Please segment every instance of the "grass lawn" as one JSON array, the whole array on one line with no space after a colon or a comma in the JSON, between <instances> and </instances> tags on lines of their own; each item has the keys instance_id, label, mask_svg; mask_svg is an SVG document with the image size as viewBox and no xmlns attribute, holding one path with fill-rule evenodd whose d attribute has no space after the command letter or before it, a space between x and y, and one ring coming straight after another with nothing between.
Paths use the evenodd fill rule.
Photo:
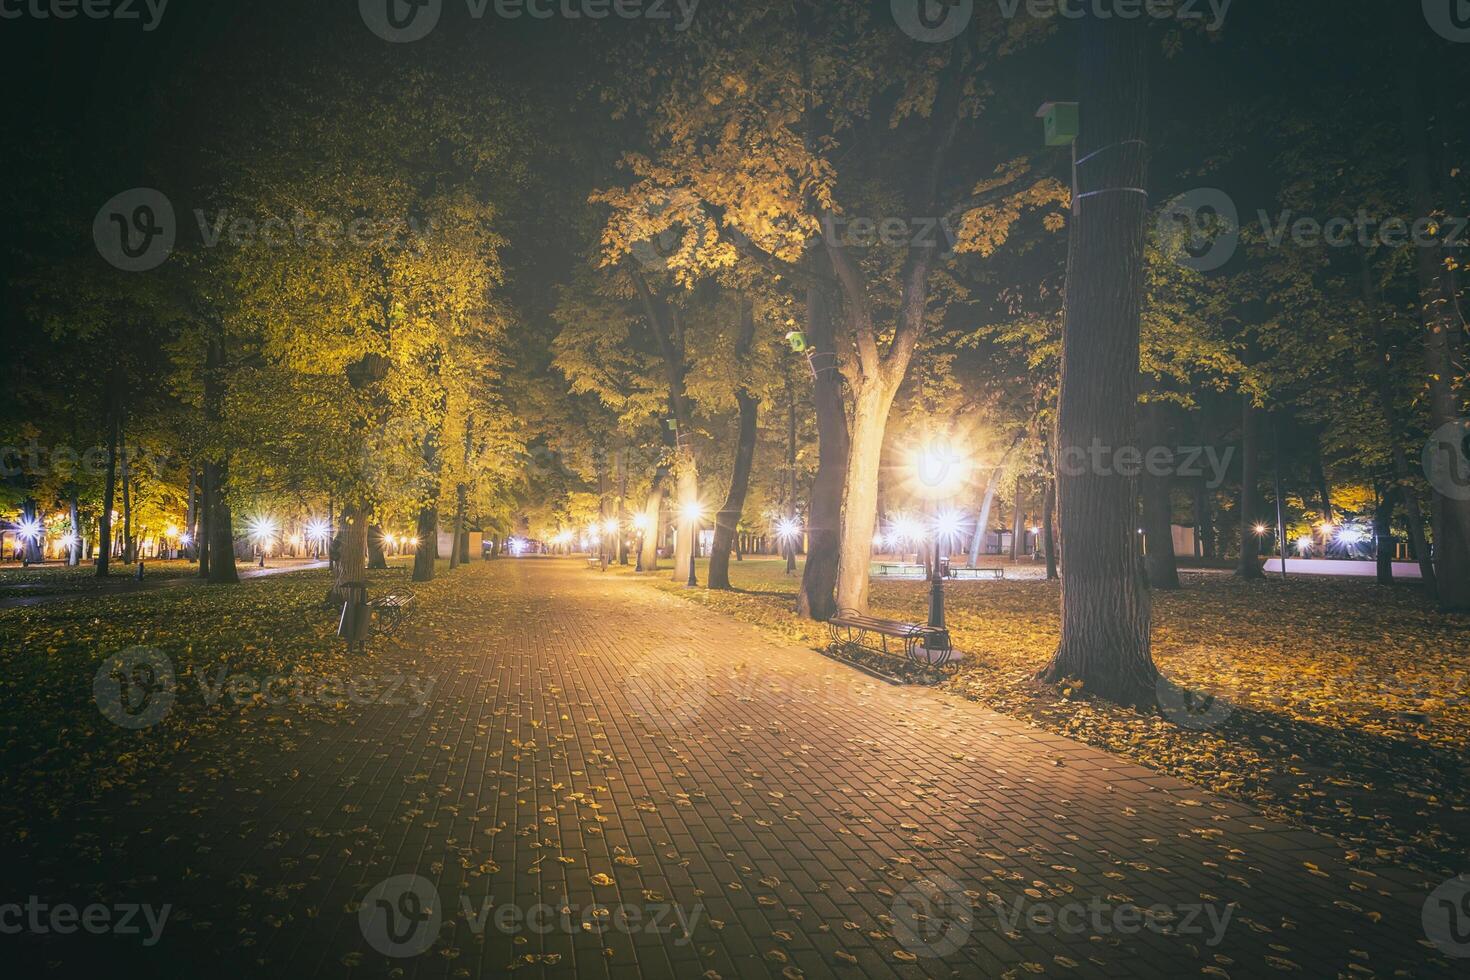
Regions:
<instances>
[{"instance_id":1,"label":"grass lawn","mask_svg":"<svg viewBox=\"0 0 1470 980\"><path fill-rule=\"evenodd\" d=\"M1058 640L1058 585L1044 581L964 582L946 584L947 621L964 662L944 670L943 689L1229 796L1247 800L1265 812L1335 836L1364 864L1408 864L1439 874L1460 872L1470 839L1470 617L1440 615L1412 587L1388 588L1357 580L1295 578L1248 584L1217 573L1185 573L1182 591L1154 594L1153 656L1164 675L1162 712L1147 715L1101 702L1074 688L1040 685L1032 677L1047 662ZM820 649L828 642L825 627L798 619L792 610L800 578L788 578L782 561L731 562L734 593L680 588L663 573L648 582ZM871 602L876 614L920 621L927 615L927 582L874 581Z\"/></svg>"}]
</instances>

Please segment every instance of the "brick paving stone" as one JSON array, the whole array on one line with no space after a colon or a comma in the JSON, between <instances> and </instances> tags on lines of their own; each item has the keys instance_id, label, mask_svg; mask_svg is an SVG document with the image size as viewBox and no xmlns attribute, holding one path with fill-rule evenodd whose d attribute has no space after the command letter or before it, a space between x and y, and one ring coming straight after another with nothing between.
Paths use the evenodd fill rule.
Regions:
<instances>
[{"instance_id":1,"label":"brick paving stone","mask_svg":"<svg viewBox=\"0 0 1470 980\"><path fill-rule=\"evenodd\" d=\"M155 948L103 948L111 967L138 965L154 975L472 977L506 974L610 978L836 976L1230 976L1449 976L1449 964L1425 946L1419 915L1428 886L1384 868L1377 875L1345 866L1338 845L1134 764L929 689L895 688L626 576L591 573L578 561L524 560L471 565L455 573L480 600L440 611L432 639L406 638L377 658L436 681L426 711L376 703L311 727L289 752L253 760L255 768L201 784L200 798L183 799L163 780L140 804L110 817L115 837L137 845L113 847L94 867L98 894L128 883L174 904L176 920ZM373 947L359 921L359 905L373 886L395 875L419 875L438 898L439 933L426 933L400 894L387 904L408 941L427 936L425 952L398 958ZM40 947L51 964L71 962L58 936ZM612 924L621 910L635 924L604 932L580 923ZM1231 917L1218 938L1200 910ZM1152 928L1141 925L1136 908L1162 907Z\"/></svg>"}]
</instances>

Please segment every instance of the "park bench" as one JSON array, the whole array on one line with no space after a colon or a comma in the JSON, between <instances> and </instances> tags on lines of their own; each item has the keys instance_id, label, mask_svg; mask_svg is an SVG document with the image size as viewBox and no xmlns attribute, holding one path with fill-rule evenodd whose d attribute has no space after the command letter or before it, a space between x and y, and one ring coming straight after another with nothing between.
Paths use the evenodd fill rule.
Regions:
<instances>
[{"instance_id":1,"label":"park bench","mask_svg":"<svg viewBox=\"0 0 1470 980\"><path fill-rule=\"evenodd\" d=\"M339 588L345 595L337 634L347 640L349 650L361 650L371 632L392 633L400 626L408 610L417 600L416 593L405 587L397 587L371 600L367 599L366 582L341 583Z\"/></svg>"},{"instance_id":2,"label":"park bench","mask_svg":"<svg viewBox=\"0 0 1470 980\"><path fill-rule=\"evenodd\" d=\"M408 610L417 600L416 593L405 587L396 587L383 595L367 601L367 605L372 614L375 629L387 635L393 633L401 624Z\"/></svg>"},{"instance_id":3,"label":"park bench","mask_svg":"<svg viewBox=\"0 0 1470 980\"><path fill-rule=\"evenodd\" d=\"M1004 569L1000 567L965 567L951 566L949 570L950 577L957 579L970 578L980 579L985 578L1000 580L1004 580Z\"/></svg>"},{"instance_id":4,"label":"park bench","mask_svg":"<svg viewBox=\"0 0 1470 980\"><path fill-rule=\"evenodd\" d=\"M927 573L926 565L904 562L877 562L878 575L883 576L893 575L907 577L924 577Z\"/></svg>"},{"instance_id":5,"label":"park bench","mask_svg":"<svg viewBox=\"0 0 1470 980\"><path fill-rule=\"evenodd\" d=\"M602 564L602 559L598 556L591 556L586 559L589 568L601 570Z\"/></svg>"},{"instance_id":6,"label":"park bench","mask_svg":"<svg viewBox=\"0 0 1470 980\"><path fill-rule=\"evenodd\" d=\"M896 656L896 651L890 649L890 640L902 644L904 654L911 662L943 665L951 659L954 650L947 630L920 624L885 619L859 613L854 610L842 609L828 621L833 648L856 647L874 653ZM920 646L926 651L923 657L918 653Z\"/></svg>"}]
</instances>

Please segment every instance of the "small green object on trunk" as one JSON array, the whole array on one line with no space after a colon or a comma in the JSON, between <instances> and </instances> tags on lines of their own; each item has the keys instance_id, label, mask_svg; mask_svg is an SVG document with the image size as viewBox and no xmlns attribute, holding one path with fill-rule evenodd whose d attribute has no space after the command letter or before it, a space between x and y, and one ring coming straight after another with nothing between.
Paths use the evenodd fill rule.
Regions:
<instances>
[{"instance_id":1,"label":"small green object on trunk","mask_svg":"<svg viewBox=\"0 0 1470 980\"><path fill-rule=\"evenodd\" d=\"M1044 124L1045 145L1052 147L1068 145L1079 136L1079 104L1075 102L1047 102L1037 112L1037 117L1042 119Z\"/></svg>"}]
</instances>

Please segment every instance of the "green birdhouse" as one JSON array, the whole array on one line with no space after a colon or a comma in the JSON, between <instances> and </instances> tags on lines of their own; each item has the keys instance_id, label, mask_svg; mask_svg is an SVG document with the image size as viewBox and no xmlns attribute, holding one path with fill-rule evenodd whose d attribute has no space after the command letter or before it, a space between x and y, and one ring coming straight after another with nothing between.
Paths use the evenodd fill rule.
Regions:
<instances>
[{"instance_id":1,"label":"green birdhouse","mask_svg":"<svg viewBox=\"0 0 1470 980\"><path fill-rule=\"evenodd\" d=\"M1079 104L1075 102L1047 102L1041 106L1036 115L1043 120L1044 126L1045 145L1051 147L1070 145L1079 135Z\"/></svg>"},{"instance_id":2,"label":"green birdhouse","mask_svg":"<svg viewBox=\"0 0 1470 980\"><path fill-rule=\"evenodd\" d=\"M806 351L808 346L807 338L804 332L798 331L791 331L786 334L786 338L793 352L800 353Z\"/></svg>"}]
</instances>

